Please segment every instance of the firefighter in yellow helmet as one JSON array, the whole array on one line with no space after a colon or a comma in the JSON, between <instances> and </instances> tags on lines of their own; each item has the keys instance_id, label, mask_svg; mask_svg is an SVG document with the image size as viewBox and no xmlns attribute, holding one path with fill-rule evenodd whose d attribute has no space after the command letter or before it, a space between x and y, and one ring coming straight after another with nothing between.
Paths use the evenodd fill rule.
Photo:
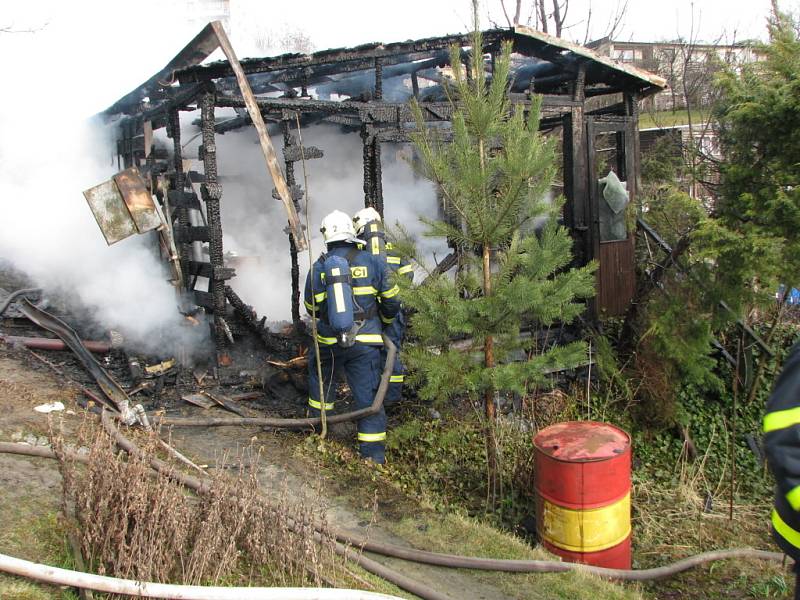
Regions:
<instances>
[{"instance_id":1,"label":"firefighter in yellow helmet","mask_svg":"<svg viewBox=\"0 0 800 600\"><path fill-rule=\"evenodd\" d=\"M315 355L311 354L308 367L309 395L309 413L318 418L324 403L325 410L333 410L335 398L334 379L337 371L343 371L352 392L356 410L371 407L380 380L381 370L382 326L392 322L399 310L398 287L392 280L384 261L359 248L361 241L356 236L351 218L344 212L334 211L323 219L321 227L327 249L313 265L306 279L304 301L309 314L317 320L317 336L324 394L321 398ZM386 416L382 408L379 413L358 420L358 436L360 455L382 465L385 458Z\"/></svg>"}]
</instances>

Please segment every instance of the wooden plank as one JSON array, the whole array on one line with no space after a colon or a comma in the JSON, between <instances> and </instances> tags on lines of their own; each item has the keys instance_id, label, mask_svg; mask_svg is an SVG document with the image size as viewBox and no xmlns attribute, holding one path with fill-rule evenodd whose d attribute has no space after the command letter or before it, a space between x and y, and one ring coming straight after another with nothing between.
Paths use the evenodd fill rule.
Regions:
<instances>
[{"instance_id":1,"label":"wooden plank","mask_svg":"<svg viewBox=\"0 0 800 600\"><path fill-rule=\"evenodd\" d=\"M211 25L218 39L219 44L228 60L236 76L237 82L248 110L251 119L257 131L261 148L269 171L283 203L288 217L289 227L293 236L298 250L306 249L307 242L301 228L299 218L296 211L287 185L279 165L277 156L266 129L264 121L252 90L220 21L213 21Z\"/></svg>"},{"instance_id":2,"label":"wooden plank","mask_svg":"<svg viewBox=\"0 0 800 600\"><path fill-rule=\"evenodd\" d=\"M114 175L113 179L119 190L139 234L162 227L161 216L156 212L154 201L145 183L136 167L131 167Z\"/></svg>"},{"instance_id":3,"label":"wooden plank","mask_svg":"<svg viewBox=\"0 0 800 600\"><path fill-rule=\"evenodd\" d=\"M598 284L598 309L600 316L605 317L621 316L625 313L635 292L634 246L633 235L626 240L600 243L599 256Z\"/></svg>"}]
</instances>

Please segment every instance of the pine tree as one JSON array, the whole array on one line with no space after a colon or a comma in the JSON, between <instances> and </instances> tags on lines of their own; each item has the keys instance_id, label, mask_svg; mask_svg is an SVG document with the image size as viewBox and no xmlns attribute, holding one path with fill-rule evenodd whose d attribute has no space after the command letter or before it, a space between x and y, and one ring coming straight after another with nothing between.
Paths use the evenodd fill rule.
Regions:
<instances>
[{"instance_id":1,"label":"pine tree","mask_svg":"<svg viewBox=\"0 0 800 600\"><path fill-rule=\"evenodd\" d=\"M512 106L508 98L511 45L506 43L495 61L491 81L485 75L481 38L476 21L468 78L457 46L450 51L454 80L448 91L453 106L452 141L446 144L437 130L425 128L421 107L414 103L417 127L414 139L424 174L436 183L454 220L424 220L428 227L427 235L445 237L461 251L461 266L455 276L433 275L422 285L405 291L404 301L412 310L410 324L416 343L405 352L423 398L440 399L463 397L483 400L486 428L490 498L497 480L494 432L496 395L500 393L525 393L531 386L545 384L551 369L575 366L587 358L586 345L580 342L546 349L535 348L534 336L526 339L520 336L521 325L545 326L573 321L586 307L580 300L594 295L594 265L570 269L572 241L566 230L555 222L562 201L546 201L556 171L554 143L539 132L540 99L535 98L527 111L521 106ZM545 222L537 234L533 228ZM452 341L462 339L457 349Z\"/></svg>"}]
</instances>

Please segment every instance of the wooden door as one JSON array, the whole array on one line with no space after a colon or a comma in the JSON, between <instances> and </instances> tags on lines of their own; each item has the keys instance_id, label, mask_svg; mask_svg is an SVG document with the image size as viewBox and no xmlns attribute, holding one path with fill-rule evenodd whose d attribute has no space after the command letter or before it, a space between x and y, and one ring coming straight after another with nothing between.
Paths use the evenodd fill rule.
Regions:
<instances>
[{"instance_id":1,"label":"wooden door","mask_svg":"<svg viewBox=\"0 0 800 600\"><path fill-rule=\"evenodd\" d=\"M590 116L586 119L587 135L587 152L589 203L589 255L599 263L596 279L597 294L593 304L594 312L599 318L623 315L635 293L635 272L634 233L631 226L631 213L636 210L635 159L633 137L636 132L634 119L630 117ZM605 197L599 179L606 176L612 169L619 180L627 184L628 202L625 207L611 206Z\"/></svg>"}]
</instances>

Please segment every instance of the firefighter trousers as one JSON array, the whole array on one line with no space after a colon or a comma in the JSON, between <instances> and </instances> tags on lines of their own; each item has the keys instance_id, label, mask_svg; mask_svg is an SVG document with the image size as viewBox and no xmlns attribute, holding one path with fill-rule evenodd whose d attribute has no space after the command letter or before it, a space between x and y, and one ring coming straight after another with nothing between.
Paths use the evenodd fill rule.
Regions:
<instances>
[{"instance_id":1,"label":"firefighter trousers","mask_svg":"<svg viewBox=\"0 0 800 600\"><path fill-rule=\"evenodd\" d=\"M385 404L388 406L398 403L402 398L402 392L406 371L401 359L401 349L405 335L406 325L405 317L402 308L392 323L384 328L384 332L395 345L397 349L397 352L388 390L385 399ZM381 348L381 355L382 363L385 363L387 352L385 348Z\"/></svg>"},{"instance_id":2,"label":"firefighter trousers","mask_svg":"<svg viewBox=\"0 0 800 600\"><path fill-rule=\"evenodd\" d=\"M346 349L338 345L320 346L321 367L326 411L333 411L335 407L336 383L337 376L343 372L351 391L356 409L368 408L372 403L379 384L382 367L380 347L357 343ZM386 417L382 406L377 414L362 418L358 422L358 438L360 455L382 465L385 460ZM319 381L317 376L316 359L312 348L309 356L308 369L309 395L309 414L313 417L319 417L322 405L319 396Z\"/></svg>"}]
</instances>

